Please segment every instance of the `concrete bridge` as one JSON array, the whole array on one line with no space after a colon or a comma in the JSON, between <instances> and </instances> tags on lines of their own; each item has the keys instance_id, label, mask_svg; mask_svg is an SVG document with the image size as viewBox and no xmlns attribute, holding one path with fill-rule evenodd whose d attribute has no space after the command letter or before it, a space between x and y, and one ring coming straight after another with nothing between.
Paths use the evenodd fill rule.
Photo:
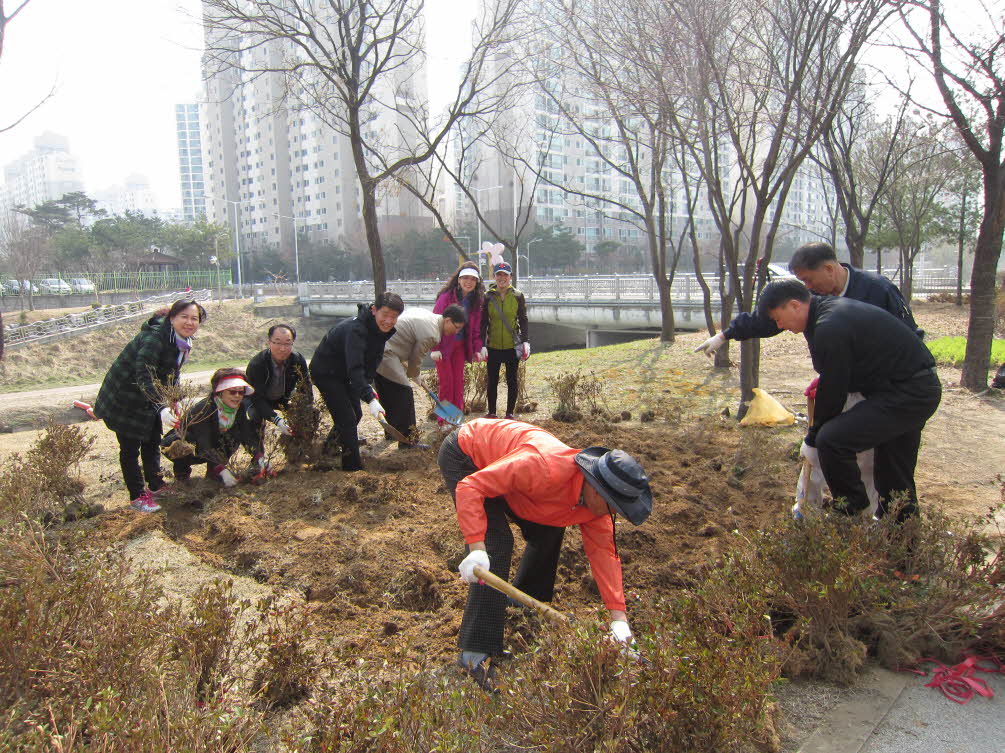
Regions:
<instances>
[{"instance_id":1,"label":"concrete bridge","mask_svg":"<svg viewBox=\"0 0 1005 753\"><path fill-rule=\"evenodd\" d=\"M662 322L657 288L652 275L637 275L530 277L520 278L518 287L525 294L533 333L532 340L546 349L562 347L594 346L658 335ZM373 300L373 284L370 280L355 282L303 283L299 286L298 301L305 316L341 318L356 315L356 304ZM671 285L676 330L697 331L705 329L702 291L693 273L677 273ZM387 289L400 294L406 304L431 307L444 281L396 281L388 281ZM955 291L955 278L944 274L917 273L914 282L914 297L922 297L936 292ZM705 281L712 291L712 314L716 324L720 314L717 277L705 276Z\"/></svg>"},{"instance_id":2,"label":"concrete bridge","mask_svg":"<svg viewBox=\"0 0 1005 753\"><path fill-rule=\"evenodd\" d=\"M526 296L529 318L534 330L533 340L545 347L593 346L658 335L662 322L658 292L652 275L620 275L616 276L576 276L520 278L518 287ZM343 317L356 315L356 304L373 299L373 284L369 281L356 282L304 283L300 285L298 299L305 317ZM701 289L694 275L675 276L672 287L676 328L680 330L700 330L705 328ZM396 281L388 281L387 289L399 293L406 304L431 307L444 281ZM706 278L713 290L713 313L717 321L719 309L715 294L719 282L714 278Z\"/></svg>"}]
</instances>

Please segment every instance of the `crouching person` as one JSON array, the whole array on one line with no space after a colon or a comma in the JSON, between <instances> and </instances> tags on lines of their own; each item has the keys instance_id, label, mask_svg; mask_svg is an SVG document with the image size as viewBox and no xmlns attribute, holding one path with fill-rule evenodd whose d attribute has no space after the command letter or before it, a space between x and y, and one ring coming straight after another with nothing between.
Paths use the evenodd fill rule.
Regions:
<instances>
[{"instance_id":1,"label":"crouching person","mask_svg":"<svg viewBox=\"0 0 1005 753\"><path fill-rule=\"evenodd\" d=\"M246 410L257 431L261 432L265 420L271 423L284 435L290 436L292 432L286 420L277 413L277 409L286 409L295 390L302 390L313 403L313 392L307 362L301 354L293 350L296 337L296 328L287 324L278 324L271 327L268 332L267 348L254 356L248 364L246 378L252 389L245 401Z\"/></svg>"},{"instance_id":2,"label":"crouching person","mask_svg":"<svg viewBox=\"0 0 1005 753\"><path fill-rule=\"evenodd\" d=\"M228 468L229 460L240 445L252 455L254 479L264 478L271 470L264 458L260 437L248 415L243 400L256 392L247 381L243 370L236 368L221 368L212 374L210 395L191 406L178 422L185 427L183 437L178 427L167 433L161 443L165 449L180 439L194 446L194 454L173 458L173 470L176 482L186 482L191 478L193 465L207 464L206 478L216 480L228 487L235 486L239 481Z\"/></svg>"},{"instance_id":3,"label":"crouching person","mask_svg":"<svg viewBox=\"0 0 1005 753\"><path fill-rule=\"evenodd\" d=\"M609 614L612 638L628 645L633 640L625 609L621 563L615 544L614 516L619 513L637 526L652 512L652 496L648 480L641 466L626 452L599 447L574 450L540 427L513 420L476 419L449 435L440 448L438 463L446 485L454 496L457 518L469 551L459 568L462 579L471 584L459 633L460 665L485 689L493 684L488 658L502 654L507 596L479 583L474 567L479 566L508 580L514 541L509 521L516 523L527 543L513 586L544 602L551 601L565 527L578 524L594 578Z\"/></svg>"}]
</instances>

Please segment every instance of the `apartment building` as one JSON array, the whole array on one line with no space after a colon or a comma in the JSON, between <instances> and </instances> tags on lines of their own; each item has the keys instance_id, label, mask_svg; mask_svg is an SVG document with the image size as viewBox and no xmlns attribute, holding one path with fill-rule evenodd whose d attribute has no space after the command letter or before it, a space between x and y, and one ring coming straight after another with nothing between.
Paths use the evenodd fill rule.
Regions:
<instances>
[{"instance_id":1,"label":"apartment building","mask_svg":"<svg viewBox=\"0 0 1005 753\"><path fill-rule=\"evenodd\" d=\"M205 190L199 104L187 103L175 105L175 120L180 178L181 214L184 222L193 222L206 215L206 203L204 195Z\"/></svg>"},{"instance_id":2,"label":"apartment building","mask_svg":"<svg viewBox=\"0 0 1005 753\"><path fill-rule=\"evenodd\" d=\"M34 147L18 159L5 166L4 171L6 201L12 206L22 206L33 207L46 201L59 199L65 194L84 190L82 171L76 158L70 153L68 141L65 137L51 132L46 132L34 139Z\"/></svg>"}]
</instances>

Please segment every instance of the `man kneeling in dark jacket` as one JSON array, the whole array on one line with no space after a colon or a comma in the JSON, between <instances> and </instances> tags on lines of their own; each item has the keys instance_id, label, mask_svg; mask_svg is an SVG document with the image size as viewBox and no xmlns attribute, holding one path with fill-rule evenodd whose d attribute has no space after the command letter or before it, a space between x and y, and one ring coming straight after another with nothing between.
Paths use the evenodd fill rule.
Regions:
<instances>
[{"instance_id":1,"label":"man kneeling in dark jacket","mask_svg":"<svg viewBox=\"0 0 1005 753\"><path fill-rule=\"evenodd\" d=\"M271 327L268 332L267 348L254 356L247 366L247 380L253 388L253 394L245 398L246 411L257 432L261 433L264 420L273 423L283 434L290 436L292 432L285 419L278 414L277 409L286 409L295 390L303 390L312 403L313 393L307 362L301 354L293 350L296 334L294 327L288 324L278 324Z\"/></svg>"}]
</instances>

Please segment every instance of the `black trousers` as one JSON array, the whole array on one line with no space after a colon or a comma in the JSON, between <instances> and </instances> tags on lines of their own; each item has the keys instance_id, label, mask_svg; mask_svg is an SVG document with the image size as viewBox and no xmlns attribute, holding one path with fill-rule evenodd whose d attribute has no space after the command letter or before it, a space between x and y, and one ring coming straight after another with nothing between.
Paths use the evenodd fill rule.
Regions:
<instances>
[{"instance_id":1,"label":"black trousers","mask_svg":"<svg viewBox=\"0 0 1005 753\"><path fill-rule=\"evenodd\" d=\"M349 385L327 376L314 377L314 382L325 401L333 421L333 427L326 440L326 447L331 451L337 446L341 448L342 469L346 471L362 470L362 461L360 453L357 426L362 417L362 410L359 399L349 393Z\"/></svg>"},{"instance_id":2,"label":"black trousers","mask_svg":"<svg viewBox=\"0 0 1005 753\"><path fill-rule=\"evenodd\" d=\"M874 479L881 500L877 516L885 514L895 496L904 498L899 518L903 519L917 513L917 495L914 477L923 426L936 410L941 399L941 385L936 375L928 374L891 385L890 390L868 394L862 402L826 422L818 431L816 443L822 472L835 499L844 499L847 513L856 513L867 508L869 503L857 464L856 453L875 448Z\"/></svg>"},{"instance_id":3,"label":"black trousers","mask_svg":"<svg viewBox=\"0 0 1005 753\"><path fill-rule=\"evenodd\" d=\"M142 440L116 433L119 446L119 458L121 471L131 500L136 499L143 491L146 485L154 492L163 485L160 469L160 452L161 424L159 416L155 415L150 427L148 436ZM142 471L140 463L142 459Z\"/></svg>"},{"instance_id":4,"label":"black trousers","mask_svg":"<svg viewBox=\"0 0 1005 753\"><path fill-rule=\"evenodd\" d=\"M490 572L508 581L510 571L514 541L509 522L515 522L527 544L513 585L538 600L548 602L552 600L558 563L565 529L527 521L514 514L502 497L486 499L484 505L487 521L485 544L490 562ZM509 598L489 586L473 584L470 587L457 643L461 650L497 655L502 654L506 609ZM446 485L454 496L458 481L477 470L472 460L459 448L456 430L441 444L438 463Z\"/></svg>"},{"instance_id":5,"label":"black trousers","mask_svg":"<svg viewBox=\"0 0 1005 753\"><path fill-rule=\"evenodd\" d=\"M518 391L518 373L519 359L514 349L512 348L502 350L489 348L487 363L487 391L488 413L495 414L496 412L500 365L505 364L506 369L507 403L506 414L514 414Z\"/></svg>"},{"instance_id":6,"label":"black trousers","mask_svg":"<svg viewBox=\"0 0 1005 753\"><path fill-rule=\"evenodd\" d=\"M416 426L414 395L410 386L403 385L377 374L375 378L375 384L381 405L385 408L387 422L406 437L410 437Z\"/></svg>"}]
</instances>

